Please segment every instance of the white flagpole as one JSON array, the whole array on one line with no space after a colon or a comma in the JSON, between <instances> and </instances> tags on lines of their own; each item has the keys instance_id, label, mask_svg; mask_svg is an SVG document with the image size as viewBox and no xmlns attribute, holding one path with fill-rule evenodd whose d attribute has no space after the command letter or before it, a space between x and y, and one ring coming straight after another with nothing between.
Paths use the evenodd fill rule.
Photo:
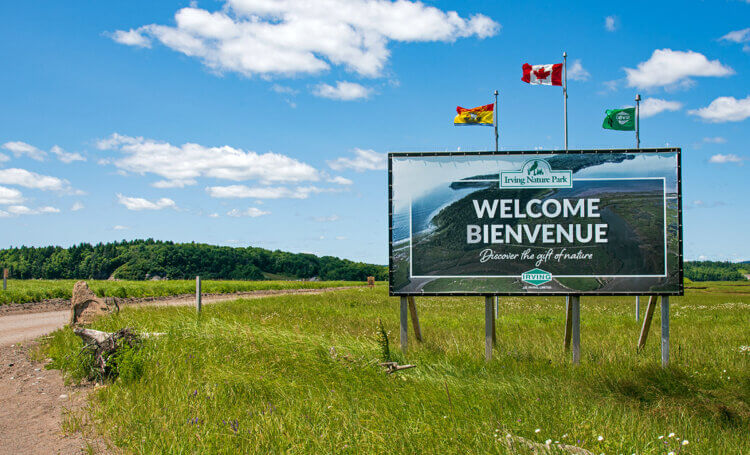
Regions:
<instances>
[{"instance_id":1,"label":"white flagpole","mask_svg":"<svg viewBox=\"0 0 750 455\"><path fill-rule=\"evenodd\" d=\"M495 101L493 107L494 133L495 131L495 151L498 152L499 150L498 118L497 116L498 104L498 92L496 89L494 92ZM497 319L499 315L499 298L496 294L494 297L494 301L495 319Z\"/></svg>"},{"instance_id":2,"label":"white flagpole","mask_svg":"<svg viewBox=\"0 0 750 455\"><path fill-rule=\"evenodd\" d=\"M640 149L639 120L639 104L641 100L641 98L640 94L637 94L635 98L636 104L635 114L636 114L635 134L636 138L636 145L637 149Z\"/></svg>"},{"instance_id":3,"label":"white flagpole","mask_svg":"<svg viewBox=\"0 0 750 455\"><path fill-rule=\"evenodd\" d=\"M639 105L641 98L640 94L636 94L635 100L636 104L635 112L636 116L635 130L636 144L636 148L640 150L639 121ZM639 321L640 311L640 296L636 296L635 307L635 319L637 323Z\"/></svg>"},{"instance_id":4,"label":"white flagpole","mask_svg":"<svg viewBox=\"0 0 750 455\"><path fill-rule=\"evenodd\" d=\"M568 131L567 108L567 53L564 51L563 56L564 60L563 65L563 86L564 108L564 141L565 151L568 152ZM570 342L573 328L572 325L572 318L571 295L566 295L566 319L564 343L566 349L570 348Z\"/></svg>"},{"instance_id":5,"label":"white flagpole","mask_svg":"<svg viewBox=\"0 0 750 455\"><path fill-rule=\"evenodd\" d=\"M499 137L498 132L498 126L497 111L498 105L497 107L498 99L498 92L496 89L494 92L495 102L494 100L493 111L494 128L495 138L495 151L497 152L499 149L498 141Z\"/></svg>"},{"instance_id":6,"label":"white flagpole","mask_svg":"<svg viewBox=\"0 0 750 455\"><path fill-rule=\"evenodd\" d=\"M568 151L568 128L567 105L567 97L568 99L567 90L567 54L565 51L563 54L564 61L563 64L563 77L564 79L563 84L564 106L564 136L565 150Z\"/></svg>"}]
</instances>

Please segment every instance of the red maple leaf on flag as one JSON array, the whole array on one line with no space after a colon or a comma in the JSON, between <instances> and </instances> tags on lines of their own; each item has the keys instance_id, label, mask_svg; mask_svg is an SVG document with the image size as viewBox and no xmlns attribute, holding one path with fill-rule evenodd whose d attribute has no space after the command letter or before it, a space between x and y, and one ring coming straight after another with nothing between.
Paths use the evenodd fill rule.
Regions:
<instances>
[{"instance_id":1,"label":"red maple leaf on flag","mask_svg":"<svg viewBox=\"0 0 750 455\"><path fill-rule=\"evenodd\" d=\"M545 67L541 67L537 70L533 71L538 80L543 80L547 78L551 73L552 72L545 71Z\"/></svg>"}]
</instances>

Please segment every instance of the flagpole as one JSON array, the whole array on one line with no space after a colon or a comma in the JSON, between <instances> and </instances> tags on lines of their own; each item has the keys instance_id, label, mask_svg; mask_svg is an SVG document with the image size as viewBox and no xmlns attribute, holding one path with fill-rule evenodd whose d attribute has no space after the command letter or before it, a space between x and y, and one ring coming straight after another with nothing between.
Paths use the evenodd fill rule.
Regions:
<instances>
[{"instance_id":1,"label":"flagpole","mask_svg":"<svg viewBox=\"0 0 750 455\"><path fill-rule=\"evenodd\" d=\"M639 104L641 100L641 98L640 94L637 94L635 98L636 104L635 114L636 114L635 134L636 138L636 149L640 149L639 123Z\"/></svg>"},{"instance_id":2,"label":"flagpole","mask_svg":"<svg viewBox=\"0 0 750 455\"><path fill-rule=\"evenodd\" d=\"M567 106L567 97L568 99L567 90L567 54L565 51L563 54L564 61L563 64L563 73L564 83L563 87L564 103L564 138L565 150L568 151L568 129Z\"/></svg>"},{"instance_id":3,"label":"flagpole","mask_svg":"<svg viewBox=\"0 0 750 455\"><path fill-rule=\"evenodd\" d=\"M636 104L635 112L636 118L635 128L636 146L637 149L640 149L640 143L639 126L640 128L639 119L639 104L641 100L640 94L636 94L635 100ZM640 296L636 296L635 307L635 319L637 323L639 321L640 311Z\"/></svg>"},{"instance_id":4,"label":"flagpole","mask_svg":"<svg viewBox=\"0 0 750 455\"><path fill-rule=\"evenodd\" d=\"M494 133L495 131L495 151L498 152L499 150L499 145L498 122L497 112L498 102L498 92L496 89L494 92L495 101L493 107ZM494 301L495 318L497 319L499 315L499 298L496 294L493 299Z\"/></svg>"},{"instance_id":5,"label":"flagpole","mask_svg":"<svg viewBox=\"0 0 750 455\"><path fill-rule=\"evenodd\" d=\"M568 152L568 130L567 107L567 54L565 51L563 54L564 61L563 62L563 85L564 107L564 141L565 151ZM573 318L571 302L571 296L567 295L565 300L566 304L566 320L564 338L564 346L567 351L570 347L570 344L572 332L572 320Z\"/></svg>"},{"instance_id":6,"label":"flagpole","mask_svg":"<svg viewBox=\"0 0 750 455\"><path fill-rule=\"evenodd\" d=\"M495 131L495 152L499 151L498 142L499 137L498 132L497 106L498 100L498 92L496 89L494 92L495 101L493 107L494 133Z\"/></svg>"}]
</instances>

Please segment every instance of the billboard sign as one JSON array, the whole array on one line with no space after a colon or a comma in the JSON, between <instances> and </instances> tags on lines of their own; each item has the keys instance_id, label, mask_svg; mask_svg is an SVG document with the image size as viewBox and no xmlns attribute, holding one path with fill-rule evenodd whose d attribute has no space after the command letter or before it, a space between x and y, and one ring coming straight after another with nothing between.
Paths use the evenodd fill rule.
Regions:
<instances>
[{"instance_id":1,"label":"billboard sign","mask_svg":"<svg viewBox=\"0 0 750 455\"><path fill-rule=\"evenodd\" d=\"M622 295L633 294L682 295L682 262L680 149L642 149L634 150L412 153L389 153L390 291L392 295Z\"/></svg>"}]
</instances>

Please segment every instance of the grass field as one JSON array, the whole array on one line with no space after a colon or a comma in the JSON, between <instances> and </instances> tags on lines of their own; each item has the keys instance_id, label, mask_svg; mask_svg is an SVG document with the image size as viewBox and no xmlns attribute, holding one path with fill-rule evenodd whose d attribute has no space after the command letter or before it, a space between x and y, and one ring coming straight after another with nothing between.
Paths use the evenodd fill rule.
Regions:
<instances>
[{"instance_id":1,"label":"grass field","mask_svg":"<svg viewBox=\"0 0 750 455\"><path fill-rule=\"evenodd\" d=\"M750 454L750 300L748 284L701 283L681 298L671 298L671 366L660 368L658 309L646 349L638 354L634 348L640 328L633 318L633 298L583 298L581 304L581 365L575 368L561 346L564 315L563 298L502 298L495 360L484 363L484 311L482 298L417 298L424 343L412 342L406 356L398 349L398 299L388 297L384 288L343 290L321 295L285 296L208 305L199 319L189 307L130 309L98 321L95 328L111 331L126 326L167 335L147 341L141 353L143 374L118 380L93 392L89 419L113 443L131 453L298 453L534 453L520 444L506 445L507 433L541 443L559 441L585 448L597 454ZM82 344L68 328L55 333L43 348L56 367L70 368ZM395 361L414 363L418 367L388 376L377 365L384 353L378 338L378 319L390 334L390 349Z\"/></svg>"},{"instance_id":2,"label":"grass field","mask_svg":"<svg viewBox=\"0 0 750 455\"><path fill-rule=\"evenodd\" d=\"M96 294L101 297L137 298L170 296L191 293L195 293L195 280L143 281L127 281L85 280ZM6 291L0 291L0 304L37 302L46 299L62 298L67 299L71 298L72 290L76 280L8 280L8 287ZM274 289L306 289L363 285L363 282L332 281L243 281L221 280L203 280L202 285L202 293L231 293Z\"/></svg>"}]
</instances>

